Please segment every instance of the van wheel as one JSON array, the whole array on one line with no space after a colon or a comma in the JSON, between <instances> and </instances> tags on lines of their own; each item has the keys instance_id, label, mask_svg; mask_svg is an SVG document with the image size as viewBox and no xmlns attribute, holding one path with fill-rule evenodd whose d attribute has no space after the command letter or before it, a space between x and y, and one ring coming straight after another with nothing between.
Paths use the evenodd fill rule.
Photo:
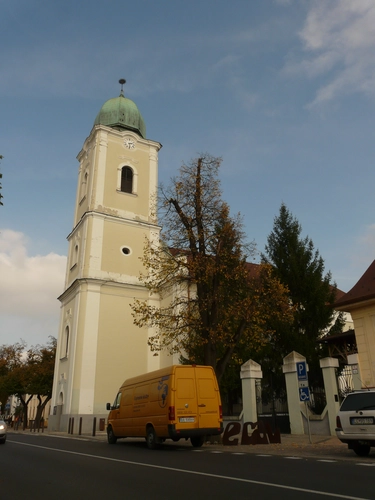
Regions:
<instances>
[{"instance_id":1,"label":"van wheel","mask_svg":"<svg viewBox=\"0 0 375 500\"><path fill-rule=\"evenodd\" d=\"M112 427L108 427L107 430L107 439L109 444L116 444L117 440L117 438L114 433Z\"/></svg>"},{"instance_id":2,"label":"van wheel","mask_svg":"<svg viewBox=\"0 0 375 500\"><path fill-rule=\"evenodd\" d=\"M146 435L146 439L147 447L150 449L157 449L158 447L159 441L157 437L156 433L153 427L151 427L151 426L147 428Z\"/></svg>"},{"instance_id":3,"label":"van wheel","mask_svg":"<svg viewBox=\"0 0 375 500\"><path fill-rule=\"evenodd\" d=\"M200 447L202 446L204 442L204 438L202 436L198 436L196 437L191 437L190 440L193 447Z\"/></svg>"},{"instance_id":4,"label":"van wheel","mask_svg":"<svg viewBox=\"0 0 375 500\"><path fill-rule=\"evenodd\" d=\"M369 454L370 450L371 447L367 445L363 445L357 444L353 446L353 451L359 456L366 456Z\"/></svg>"}]
</instances>

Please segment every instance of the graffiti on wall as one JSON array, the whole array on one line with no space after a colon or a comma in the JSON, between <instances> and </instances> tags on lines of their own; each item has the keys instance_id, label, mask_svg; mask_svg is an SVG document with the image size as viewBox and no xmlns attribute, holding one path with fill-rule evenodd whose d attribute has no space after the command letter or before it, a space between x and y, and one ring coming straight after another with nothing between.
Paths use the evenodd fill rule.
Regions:
<instances>
[{"instance_id":1,"label":"graffiti on wall","mask_svg":"<svg viewBox=\"0 0 375 500\"><path fill-rule=\"evenodd\" d=\"M239 444L239 440L238 436L241 435L240 445L247 445L266 444L275 443L281 443L280 431L277 427L273 433L271 425L265 422L259 421L257 422L247 422L243 424L241 433L241 424L238 422L229 422L226 426L222 440L223 445L230 446L235 446Z\"/></svg>"}]
</instances>

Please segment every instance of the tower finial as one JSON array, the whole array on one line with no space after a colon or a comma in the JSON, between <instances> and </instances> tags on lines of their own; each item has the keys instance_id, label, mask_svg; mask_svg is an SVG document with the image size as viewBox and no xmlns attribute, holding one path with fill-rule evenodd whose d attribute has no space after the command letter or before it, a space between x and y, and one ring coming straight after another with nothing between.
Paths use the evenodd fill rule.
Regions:
<instances>
[{"instance_id":1,"label":"tower finial","mask_svg":"<svg viewBox=\"0 0 375 500\"><path fill-rule=\"evenodd\" d=\"M119 82L121 85L121 91L120 96L124 96L123 87L123 86L126 82L126 80L122 78L122 79L119 80Z\"/></svg>"}]
</instances>

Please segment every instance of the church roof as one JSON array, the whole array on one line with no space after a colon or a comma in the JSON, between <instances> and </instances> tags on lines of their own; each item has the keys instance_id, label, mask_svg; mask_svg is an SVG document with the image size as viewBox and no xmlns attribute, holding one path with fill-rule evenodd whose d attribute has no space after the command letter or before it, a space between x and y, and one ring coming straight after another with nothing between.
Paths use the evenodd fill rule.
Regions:
<instances>
[{"instance_id":1,"label":"church roof","mask_svg":"<svg viewBox=\"0 0 375 500\"><path fill-rule=\"evenodd\" d=\"M105 125L120 130L130 130L135 132L145 139L146 135L146 127L142 116L136 104L131 100L125 97L121 88L121 93L119 97L110 99L104 103L95 120L94 125Z\"/></svg>"},{"instance_id":2,"label":"church roof","mask_svg":"<svg viewBox=\"0 0 375 500\"><path fill-rule=\"evenodd\" d=\"M349 306L373 299L375 299L375 259L372 263L352 289L342 297L338 299L334 305L335 308L339 308L345 310L345 306Z\"/></svg>"}]
</instances>

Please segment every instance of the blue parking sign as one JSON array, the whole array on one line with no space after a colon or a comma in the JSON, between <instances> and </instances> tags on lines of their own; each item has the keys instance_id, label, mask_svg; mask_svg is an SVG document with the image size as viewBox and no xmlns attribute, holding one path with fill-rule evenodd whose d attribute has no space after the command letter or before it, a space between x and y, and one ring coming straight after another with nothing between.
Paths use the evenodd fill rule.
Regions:
<instances>
[{"instance_id":1,"label":"blue parking sign","mask_svg":"<svg viewBox=\"0 0 375 500\"><path fill-rule=\"evenodd\" d=\"M300 401L303 402L308 402L310 401L310 397L309 388L307 387L300 387L299 389L299 393Z\"/></svg>"},{"instance_id":2,"label":"blue parking sign","mask_svg":"<svg viewBox=\"0 0 375 500\"><path fill-rule=\"evenodd\" d=\"M305 361L301 361L296 363L296 367L298 380L307 380L307 366Z\"/></svg>"}]
</instances>

